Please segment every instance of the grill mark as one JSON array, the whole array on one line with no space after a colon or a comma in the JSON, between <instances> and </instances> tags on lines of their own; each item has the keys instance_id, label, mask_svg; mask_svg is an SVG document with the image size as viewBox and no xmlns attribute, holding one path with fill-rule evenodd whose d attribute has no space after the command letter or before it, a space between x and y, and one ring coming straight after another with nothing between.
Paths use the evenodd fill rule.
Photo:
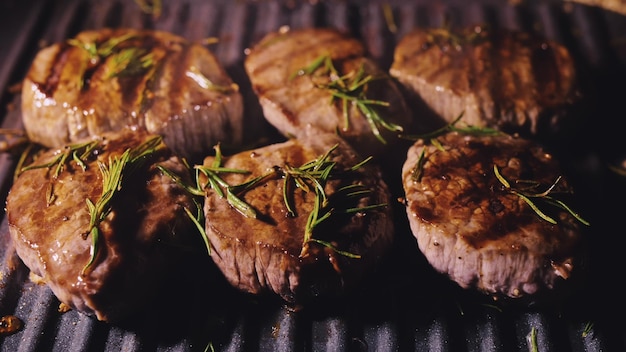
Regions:
<instances>
[{"instance_id":1,"label":"grill mark","mask_svg":"<svg viewBox=\"0 0 626 352\"><path fill-rule=\"evenodd\" d=\"M484 45L489 63L491 63L489 77L491 78L486 85L489 90L493 105L493 114L491 117L492 121L495 125L499 125L508 117L502 115L502 102L505 97L503 94L504 93L503 84L505 83L501 74L492 74L495 72L500 72L507 67L505 66L504 59L499 52L502 48L505 41L505 38L493 31L490 30L487 35L487 41Z\"/></svg>"},{"instance_id":2,"label":"grill mark","mask_svg":"<svg viewBox=\"0 0 626 352\"><path fill-rule=\"evenodd\" d=\"M64 68L68 60L69 51L73 49L70 45L65 43L59 45L60 49L56 54L50 65L50 69L48 74L44 82L34 82L37 86L40 91L48 97L52 97L57 89L60 82L60 78Z\"/></svg>"},{"instance_id":3,"label":"grill mark","mask_svg":"<svg viewBox=\"0 0 626 352\"><path fill-rule=\"evenodd\" d=\"M530 59L531 65L531 77L533 77L538 93L537 97L545 104L552 104L558 94L562 89L561 85L563 78L557 62L557 57L555 53L554 48L548 41L541 41L533 47Z\"/></svg>"},{"instance_id":4,"label":"grill mark","mask_svg":"<svg viewBox=\"0 0 626 352\"><path fill-rule=\"evenodd\" d=\"M468 86L469 92L475 92L471 93L475 98L478 111L477 110L478 115L482 117L481 120L485 120L486 113L485 108L484 94L480 94L481 90L481 86L489 86L490 76L487 70L479 71L479 65L478 60L482 59L481 50L477 52L477 48L484 48L486 44L482 43L475 44L470 42L468 45L464 45L462 49L467 59L469 68L468 73ZM490 64L487 60L485 64Z\"/></svg>"},{"instance_id":5,"label":"grill mark","mask_svg":"<svg viewBox=\"0 0 626 352\"><path fill-rule=\"evenodd\" d=\"M156 60L156 67L152 70L152 74L144 86L144 90L142 92L142 98L139 105L139 112L140 116L145 116L146 112L152 108L154 101L155 94L155 90L158 89L158 85L161 80L163 76L165 64L168 54L161 60Z\"/></svg>"},{"instance_id":6,"label":"grill mark","mask_svg":"<svg viewBox=\"0 0 626 352\"><path fill-rule=\"evenodd\" d=\"M300 44L298 52L317 51L319 47L326 47L335 46L334 42L341 43L347 43L351 41L349 38L339 37L333 35L329 35L320 41L307 41L303 42L290 40L292 38L286 38L284 39L294 42L291 44ZM264 64L255 67L253 74L259 75L268 70L275 69L276 65L276 60L269 60ZM361 52L360 54L342 55L338 57L332 57L333 61L343 60L343 61L364 56L363 53L364 49L360 44L359 47ZM264 52L269 51L271 46L263 45L260 52ZM281 52L274 56L277 58L287 57ZM287 51L291 52L292 50Z\"/></svg>"},{"instance_id":7,"label":"grill mark","mask_svg":"<svg viewBox=\"0 0 626 352\"><path fill-rule=\"evenodd\" d=\"M190 53L191 44L186 43L181 45L181 51L175 55L168 55L172 59L167 63L170 65L174 65L175 69L172 78L168 85L169 87L168 97L170 102L171 112L174 113L181 111L183 104L186 103L182 98L184 96L183 89L186 80L185 76L185 72L189 66L188 62L191 60ZM181 79L174 79L177 77Z\"/></svg>"}]
</instances>

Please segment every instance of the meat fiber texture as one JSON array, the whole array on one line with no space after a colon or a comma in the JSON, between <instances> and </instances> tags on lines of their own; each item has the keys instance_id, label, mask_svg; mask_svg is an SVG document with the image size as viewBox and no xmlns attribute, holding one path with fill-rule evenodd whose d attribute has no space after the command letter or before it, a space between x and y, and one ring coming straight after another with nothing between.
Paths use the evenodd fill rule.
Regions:
<instances>
[{"instance_id":1,"label":"meat fiber texture","mask_svg":"<svg viewBox=\"0 0 626 352\"><path fill-rule=\"evenodd\" d=\"M306 134L327 133L338 133L361 155L379 156L398 141L398 135L409 130L412 124L412 117L402 94L395 81L372 60L367 57L364 47L360 42L333 29L319 28L270 32L252 48L245 59L244 65L254 91L258 97L266 119L285 136L298 138ZM401 126L403 130L391 130L381 126L375 127L380 131L383 141L376 137L366 113L358 105L357 100L362 102L366 99L383 103L367 104L387 123ZM343 77L345 82L357 82L369 76L372 80L368 83L354 88L333 90L327 86ZM322 57L329 57L337 72L329 73L323 63L318 69L308 72L307 68L314 68L314 63ZM338 96L333 97L334 92L349 97L344 107L342 98ZM361 68L362 76L358 79Z\"/></svg>"},{"instance_id":2,"label":"meat fiber texture","mask_svg":"<svg viewBox=\"0 0 626 352\"><path fill-rule=\"evenodd\" d=\"M393 62L389 71L415 98L423 102L426 108L416 114L423 115L426 110L432 111L445 122L451 122L461 115L467 124L479 127L489 127L531 138L540 137L545 140L556 138L570 138L581 124L582 113L578 113L584 104L575 62L565 46L529 33L501 29L493 30L479 26L457 29L433 28L416 29L403 37L396 47Z\"/></svg>"},{"instance_id":3,"label":"meat fiber texture","mask_svg":"<svg viewBox=\"0 0 626 352\"><path fill-rule=\"evenodd\" d=\"M376 166L365 164L355 172L347 172L343 177L333 178L324 187L330 203L322 209L331 209L332 215L314 228L311 242L304 239L308 216L313 210L316 197L313 188L306 193L302 187L286 186L280 173L240 194L241 199L258 212L257 218L245 216L214 191L208 191L205 201L206 233L211 245L213 260L233 286L247 293L279 297L295 308L322 297L338 297L354 288L366 275L374 273L376 267L391 249L394 233L393 216L390 205L390 194ZM274 170L300 166L311 161L318 160L336 144L336 149L330 154L330 160L336 163L335 170L345 170L363 161L346 142L331 132L311 138L294 139L230 156L224 160L223 166L230 169L246 170L250 173L220 173L220 177L230 185L238 185ZM349 185L359 185L371 192L366 196L348 200L339 196L339 188ZM285 193L293 202L296 215L290 215L283 197ZM373 205L385 206L346 214L345 209L366 207ZM215 163L214 157L207 157L203 165L208 168ZM333 246L326 246L313 240L321 240Z\"/></svg>"},{"instance_id":4,"label":"meat fiber texture","mask_svg":"<svg viewBox=\"0 0 626 352\"><path fill-rule=\"evenodd\" d=\"M554 224L539 216L515 190L527 195L545 192L575 209L575 196L572 188L562 174L557 160L535 142L502 134L494 136L472 136L453 132L439 138L441 146L419 140L408 150L407 159L402 170L402 180L405 191L407 217L419 248L433 267L464 288L471 288L498 297L538 297L541 292L551 292L572 277L582 257L582 222L566 211L549 203L542 197L530 198L539 210L554 219ZM496 176L497 171L511 187L506 187Z\"/></svg>"},{"instance_id":5,"label":"meat fiber texture","mask_svg":"<svg viewBox=\"0 0 626 352\"><path fill-rule=\"evenodd\" d=\"M22 109L24 125L30 140L51 148L56 148L81 139L130 126L163 136L165 142L176 154L199 162L210 152L215 144L238 145L243 139L243 105L241 93L211 51L198 43L189 42L181 37L161 30L105 29L82 32L72 39L46 47L37 54L23 82L22 95Z\"/></svg>"},{"instance_id":6,"label":"meat fiber texture","mask_svg":"<svg viewBox=\"0 0 626 352\"><path fill-rule=\"evenodd\" d=\"M119 321L144 308L165 281L172 285L177 284L173 273L184 269L185 258L195 251L189 250L200 236L183 209L195 210L195 204L191 196L180 186L156 167L161 166L180 175L188 174L187 167L162 144L158 151L148 156L142 166L133 171L124 170L121 188L115 192L110 205L110 211L98 226L100 233L93 248L94 234L90 232L91 213L87 204L87 199L96 204L103 195L103 174L98 163L109 165L111 158L119 158L124 151L137 146L148 139L147 134L123 129L96 139L100 145L85 159L85 169L70 157L65 163L54 162L66 149L51 149L40 154L32 165L43 165L53 161L52 166L35 168L22 172L11 187L6 204L10 235L18 255L31 271L42 278L59 300L80 312L108 322ZM94 262L87 268L92 249L96 253ZM55 175L59 163L63 166L59 174Z\"/></svg>"}]
</instances>

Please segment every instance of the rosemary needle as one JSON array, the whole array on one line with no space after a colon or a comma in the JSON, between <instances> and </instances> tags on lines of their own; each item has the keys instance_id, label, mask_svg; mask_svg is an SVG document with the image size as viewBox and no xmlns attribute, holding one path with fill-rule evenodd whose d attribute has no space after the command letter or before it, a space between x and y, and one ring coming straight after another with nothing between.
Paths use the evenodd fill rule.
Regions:
<instances>
[{"instance_id":1,"label":"rosemary needle","mask_svg":"<svg viewBox=\"0 0 626 352\"><path fill-rule=\"evenodd\" d=\"M339 99L341 105L344 122L344 130L349 130L349 105L355 106L365 118L370 126L372 132L381 143L385 144L386 142L381 133L381 128L393 132L402 132L404 127L387 121L377 111L376 106L384 107L388 107L389 103L385 101L369 99L367 96L368 86L371 81L383 78L370 75L366 75L363 64L355 71L351 71L342 76L335 67L329 54L324 54L313 60L309 66L300 69L294 73L288 78L291 80L298 76L306 75L315 78L323 78L323 82L315 82L317 88L328 90L331 95L331 104Z\"/></svg>"},{"instance_id":2,"label":"rosemary needle","mask_svg":"<svg viewBox=\"0 0 626 352\"><path fill-rule=\"evenodd\" d=\"M544 192L530 192L527 190L512 187L510 182L504 178L499 171L498 167L494 164L493 169L495 175L499 182L503 185L504 189L516 195L526 202L537 215L549 223L556 224L556 220L544 213L539 207L535 200L553 205L564 210L574 217L577 220L583 224L589 226L589 222L582 218L579 214L574 211L562 201L551 196L552 191L561 179L560 175ZM533 189L540 185L533 182Z\"/></svg>"},{"instance_id":3,"label":"rosemary needle","mask_svg":"<svg viewBox=\"0 0 626 352\"><path fill-rule=\"evenodd\" d=\"M83 275L88 271L95 261L99 250L100 238L100 224L108 215L112 211L111 204L116 195L121 191L122 187L123 176L136 170L144 163L145 157L155 152L161 144L161 137L157 136L149 139L136 147L127 149L119 156L113 156L108 158L108 163L98 161L98 166L102 176L102 193L95 203L91 199L86 199L86 203L89 211L90 217L89 229L85 235L91 236L92 242L90 249L90 258L88 262L84 267L81 273Z\"/></svg>"}]
</instances>

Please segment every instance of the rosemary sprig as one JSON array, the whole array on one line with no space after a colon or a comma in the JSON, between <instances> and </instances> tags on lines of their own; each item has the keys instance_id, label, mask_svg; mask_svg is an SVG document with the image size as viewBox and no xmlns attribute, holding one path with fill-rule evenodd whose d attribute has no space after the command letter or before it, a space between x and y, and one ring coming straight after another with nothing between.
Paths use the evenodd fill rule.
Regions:
<instances>
[{"instance_id":1,"label":"rosemary sprig","mask_svg":"<svg viewBox=\"0 0 626 352\"><path fill-rule=\"evenodd\" d=\"M458 117L448 124L431 132L417 135L402 135L401 138L417 141L418 140L423 140L427 141L441 151L446 151L438 138L439 137L451 132L455 132L466 135L477 136L492 136L502 134L499 130L491 128L481 127L477 127L469 125L462 127L456 127L457 123L462 119L464 112L462 112ZM412 171L412 179L416 182L420 182L423 175L423 169L426 158L425 149L423 149Z\"/></svg>"},{"instance_id":2,"label":"rosemary sprig","mask_svg":"<svg viewBox=\"0 0 626 352\"><path fill-rule=\"evenodd\" d=\"M205 196L207 187L213 189L222 199L225 195L225 189L229 204L246 215L252 215L245 210L251 208L229 191L230 186L218 175L221 173L235 173L246 174L250 171L221 167L223 156L219 145L214 146L215 153L215 157L211 166L207 167L199 165L194 166L195 176L195 185L190 185L184 182L181 177L168 169L159 165L157 168L193 196ZM189 209L184 208L187 215L195 225L199 232L206 246L208 255L211 255L211 249L204 225L205 221L202 206L196 202L196 208L197 210L195 216ZM201 183L200 173L207 177L206 185ZM191 170L188 164L187 168Z\"/></svg>"},{"instance_id":3,"label":"rosemary sprig","mask_svg":"<svg viewBox=\"0 0 626 352\"><path fill-rule=\"evenodd\" d=\"M30 170L43 168L54 169L52 176L53 178L57 178L62 171L69 159L75 162L84 170L87 168L85 162L88 157L99 145L99 141L94 140L94 141L85 142L66 146L57 155L54 159L46 163L40 164L33 164L23 167L19 170L19 174Z\"/></svg>"},{"instance_id":4,"label":"rosemary sprig","mask_svg":"<svg viewBox=\"0 0 626 352\"><path fill-rule=\"evenodd\" d=\"M414 167L413 168L411 175L413 181L417 182L421 182L422 177L423 175L425 160L425 148L423 148Z\"/></svg>"},{"instance_id":5,"label":"rosemary sprig","mask_svg":"<svg viewBox=\"0 0 626 352\"><path fill-rule=\"evenodd\" d=\"M110 63L108 66L109 72L106 78L119 77L123 77L141 74L150 68L154 65L154 53L148 52L144 49L133 47L131 48L126 48L119 51L118 53L110 55Z\"/></svg>"},{"instance_id":6,"label":"rosemary sprig","mask_svg":"<svg viewBox=\"0 0 626 352\"><path fill-rule=\"evenodd\" d=\"M299 188L306 192L315 192L315 201L313 210L308 215L303 243L302 256L306 254L306 243L311 242L316 242L334 250L341 255L353 258L359 258L361 256L336 249L331 243L312 237L314 228L335 213L352 213L363 212L387 206L386 204L378 204L366 206L341 209L331 206L349 200L357 200L368 196L372 192L361 185L348 185L337 190L332 196L333 202L329 201L325 188L327 181L347 172L355 171L371 160L371 156L348 169L339 171L335 170L336 163L330 160L330 155L339 145L334 146L321 156L298 167L286 165L282 167L276 166L266 173L236 185L230 185L220 177L220 173L228 173L249 174L247 170L228 168L221 166L223 157L219 144L214 147L216 152L213 162L210 166L195 166L196 174L196 182L194 186L186 185L179 176L164 168L158 168L193 195L204 195L207 188L213 189L220 198L226 198L228 204L248 218L258 219L256 210L240 197L245 193L271 180L283 178L283 200L289 216L297 216L292 197L293 188ZM199 215L194 216L189 210L185 209L188 215L196 224L201 233L210 255L210 247ZM205 185L200 182L200 173L207 178Z\"/></svg>"},{"instance_id":7,"label":"rosemary sprig","mask_svg":"<svg viewBox=\"0 0 626 352\"><path fill-rule=\"evenodd\" d=\"M594 324L592 321L588 321L585 325L581 335L584 338L588 336L593 333Z\"/></svg>"},{"instance_id":8,"label":"rosemary sprig","mask_svg":"<svg viewBox=\"0 0 626 352\"><path fill-rule=\"evenodd\" d=\"M553 190L561 179L560 175L545 191L537 193L532 193L525 189L513 188L509 182L503 177L499 171L498 167L494 163L494 173L496 177L506 190L516 195L526 202L536 214L549 223L556 224L556 220L544 213L533 200L541 200L549 204L553 205L566 211L584 225L590 226L589 222L582 218L579 214L574 211L562 201L554 198L550 195ZM530 182L518 181L518 183L529 183L533 185L528 189L534 190L540 185L535 182Z\"/></svg>"},{"instance_id":9,"label":"rosemary sprig","mask_svg":"<svg viewBox=\"0 0 626 352\"><path fill-rule=\"evenodd\" d=\"M128 33L115 37L113 37L100 44L93 42L85 42L74 38L66 40L68 44L76 47L81 48L87 52L91 60L91 64L95 65L104 60L111 59L108 62L108 68L109 72L105 78L109 78L136 75L144 72L154 66L154 54L144 49L138 47L118 48L120 44L135 37L135 33Z\"/></svg>"},{"instance_id":10,"label":"rosemary sprig","mask_svg":"<svg viewBox=\"0 0 626 352\"><path fill-rule=\"evenodd\" d=\"M320 56L313 61L310 65L299 70L290 76L290 80L298 76L309 75L307 76L324 77L324 82L315 83L317 88L329 90L331 97L331 105L339 99L342 109L342 113L344 121L344 130L349 130L349 109L350 105L356 106L357 108L366 119L370 126L372 132L381 143L386 144L386 141L382 135L380 129L383 128L392 132L402 132L404 127L387 121L380 115L375 107L379 106L388 107L389 103L385 101L377 100L372 100L367 97L368 85L371 81L383 78L365 74L364 66L362 64L357 71L351 71L344 75L340 75L338 71L335 67L330 56L326 54Z\"/></svg>"},{"instance_id":11,"label":"rosemary sprig","mask_svg":"<svg viewBox=\"0 0 626 352\"><path fill-rule=\"evenodd\" d=\"M116 47L121 43L130 39L136 35L132 33L127 33L116 37L113 37L104 42L99 45L94 42L84 42L78 39L74 38L68 39L67 42L70 45L80 48L84 49L89 55L92 60L96 60L105 58L111 55Z\"/></svg>"},{"instance_id":12,"label":"rosemary sprig","mask_svg":"<svg viewBox=\"0 0 626 352\"><path fill-rule=\"evenodd\" d=\"M482 26L475 26L471 32L456 32L451 29L449 25L447 25L442 28L431 28L428 32L427 37L427 41L440 46L449 45L459 52L464 44L475 45L479 43L480 41L485 39L485 28Z\"/></svg>"},{"instance_id":13,"label":"rosemary sprig","mask_svg":"<svg viewBox=\"0 0 626 352\"><path fill-rule=\"evenodd\" d=\"M458 127L457 124L462 118L465 112L461 112L453 121L440 128L428 133L415 135L403 135L400 137L410 140L432 140L451 132L457 132L461 134L475 136L490 136L502 134L504 133L496 129L485 127L478 127L470 125L467 125L463 127Z\"/></svg>"},{"instance_id":14,"label":"rosemary sprig","mask_svg":"<svg viewBox=\"0 0 626 352\"><path fill-rule=\"evenodd\" d=\"M539 350L537 340L537 330L533 325L530 332L527 336L527 340L529 345L529 350L532 352L539 352Z\"/></svg>"},{"instance_id":15,"label":"rosemary sprig","mask_svg":"<svg viewBox=\"0 0 626 352\"><path fill-rule=\"evenodd\" d=\"M230 168L225 168L221 166L223 158L223 155L219 144L214 147L215 151L215 157L211 166L195 166L195 169L207 177L207 184L203 185L200 184L199 177L195 177L198 181L197 190L200 190L204 195L204 188L209 187L215 191L221 199L226 196L228 203L243 214L256 219L256 214L252 208L238 197L235 192L233 192L230 185L219 176L220 173L227 173L248 174L250 171Z\"/></svg>"},{"instance_id":16,"label":"rosemary sprig","mask_svg":"<svg viewBox=\"0 0 626 352\"><path fill-rule=\"evenodd\" d=\"M135 3L138 5L142 12L151 15L156 19L160 17L162 12L162 1L160 0L135 0Z\"/></svg>"},{"instance_id":17,"label":"rosemary sprig","mask_svg":"<svg viewBox=\"0 0 626 352\"><path fill-rule=\"evenodd\" d=\"M214 83L208 78L195 66L190 66L184 74L191 79L202 88L222 93L227 93L236 92L239 90L239 86L237 84L233 83L229 85L219 85Z\"/></svg>"},{"instance_id":18,"label":"rosemary sprig","mask_svg":"<svg viewBox=\"0 0 626 352\"><path fill-rule=\"evenodd\" d=\"M98 166L102 176L102 192L100 198L94 203L91 199L86 199L86 203L90 214L89 230L84 235L91 236L92 242L90 249L90 258L87 264L83 268L81 274L84 275L94 263L99 251L100 239L100 225L112 210L111 203L122 188L123 176L134 171L143 164L146 156L155 152L161 144L161 136L155 136L136 147L127 149L119 156L109 157L108 164L103 162L98 161Z\"/></svg>"},{"instance_id":19,"label":"rosemary sprig","mask_svg":"<svg viewBox=\"0 0 626 352\"><path fill-rule=\"evenodd\" d=\"M356 258L361 256L338 250L330 243L313 238L314 229L321 223L336 213L353 213L367 211L386 206L386 204L379 204L363 207L340 209L333 207L342 201L359 199L367 196L372 192L359 185L352 185L340 188L331 196L336 201L331 202L325 190L328 180L338 177L347 172L355 171L371 160L371 157L345 170L335 170L336 163L329 158L339 145L334 145L323 155L298 167L287 165L280 167L275 167L269 172L239 185L231 186L227 188L234 194L239 195L277 177L283 177L283 200L289 216L297 216L291 195L294 188L298 188L306 192L315 192L315 198L313 208L307 218L304 235L301 256L306 255L307 243L312 241L326 246L345 256ZM243 214L252 218L256 218L256 214L246 202L235 207ZM240 198L236 199L243 202Z\"/></svg>"}]
</instances>

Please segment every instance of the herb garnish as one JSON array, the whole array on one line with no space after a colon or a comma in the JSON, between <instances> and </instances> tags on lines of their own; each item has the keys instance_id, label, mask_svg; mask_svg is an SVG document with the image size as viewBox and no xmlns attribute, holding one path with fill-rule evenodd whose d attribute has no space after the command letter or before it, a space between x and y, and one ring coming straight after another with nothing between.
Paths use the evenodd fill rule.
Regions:
<instances>
[{"instance_id":1,"label":"herb garnish","mask_svg":"<svg viewBox=\"0 0 626 352\"><path fill-rule=\"evenodd\" d=\"M458 127L457 124L463 118L464 112L461 112L453 121L440 128L428 133L416 135L401 135L402 138L409 140L431 140L451 132L457 132L461 134L475 136L492 136L502 134L504 133L499 130L487 127L478 127L471 125L467 125L463 127Z\"/></svg>"},{"instance_id":2,"label":"herb garnish","mask_svg":"<svg viewBox=\"0 0 626 352\"><path fill-rule=\"evenodd\" d=\"M308 215L303 242L303 246L300 257L307 255L307 243L315 242L327 247L342 255L353 258L360 258L359 255L339 250L330 243L325 241L313 238L313 231L321 223L337 213L349 214L367 211L387 206L384 204L377 204L368 206L339 209L334 205L350 200L357 200L368 196L372 192L361 185L353 184L339 188L330 196L326 195L325 187L328 180L339 177L344 174L355 171L371 160L372 156L345 170L335 170L336 163L330 160L330 156L339 145L334 146L321 156L298 167L287 165L281 167L275 166L268 172L237 185L230 185L220 177L221 173L249 174L249 171L245 170L221 167L223 157L219 144L214 147L216 153L211 166L195 165L197 183L193 186L185 185L181 178L165 168L158 168L193 195L205 195L206 189L211 189L221 198L226 198L229 205L248 218L258 219L257 211L242 199L241 195L271 180L283 179L283 200L289 216L298 216L292 198L293 188L299 188L306 192L315 192L315 202L312 210ZM202 234L209 253L211 252L206 233L202 225L202 218L200 214L194 216L189 210L185 209L188 215L194 222ZM200 173L207 177L206 183L202 185L199 177Z\"/></svg>"},{"instance_id":3,"label":"herb garnish","mask_svg":"<svg viewBox=\"0 0 626 352\"><path fill-rule=\"evenodd\" d=\"M584 338L590 335L593 331L594 323L590 321L588 321L585 325L581 335Z\"/></svg>"},{"instance_id":4,"label":"herb garnish","mask_svg":"<svg viewBox=\"0 0 626 352\"><path fill-rule=\"evenodd\" d=\"M68 39L67 43L73 46L84 49L89 55L91 60L97 60L105 58L111 55L116 46L123 42L132 38L136 35L132 33L126 33L126 34L108 39L108 40L98 45L94 42L84 42L78 39L74 38Z\"/></svg>"},{"instance_id":5,"label":"herb garnish","mask_svg":"<svg viewBox=\"0 0 626 352\"><path fill-rule=\"evenodd\" d=\"M90 60L92 65L96 65L104 60L111 59L108 61L108 71L107 78L135 75L143 73L154 65L154 54L145 49L137 47L117 48L120 44L135 37L136 33L128 33L115 37L113 37L100 44L93 42L85 42L74 38L66 40L68 44L83 49L89 54Z\"/></svg>"},{"instance_id":6,"label":"herb garnish","mask_svg":"<svg viewBox=\"0 0 626 352\"><path fill-rule=\"evenodd\" d=\"M122 188L123 176L134 171L142 165L145 160L145 157L155 152L161 144L162 140L161 136L155 136L145 141L141 144L133 148L126 149L120 156L109 157L108 164L98 160L98 166L102 176L102 193L99 199L94 203L91 199L86 199L86 203L90 214L90 219L89 230L85 233L85 237L91 235L92 243L90 250L90 258L87 264L83 267L82 274L84 275L94 262L97 256L100 242L99 238L100 232L99 226L112 210L111 203L114 198Z\"/></svg>"},{"instance_id":7,"label":"herb garnish","mask_svg":"<svg viewBox=\"0 0 626 352\"><path fill-rule=\"evenodd\" d=\"M530 332L527 336L527 340L529 345L529 348L531 352L539 352L537 341L537 329L534 327L532 327Z\"/></svg>"},{"instance_id":8,"label":"herb garnish","mask_svg":"<svg viewBox=\"0 0 626 352\"><path fill-rule=\"evenodd\" d=\"M400 137L409 140L427 140L439 150L444 152L444 148L437 138L450 132L455 132L466 135L477 136L492 136L502 134L504 133L496 129L484 127L477 127L470 125L462 127L456 127L457 123L462 119L464 112L463 112L451 122L440 128L428 133L417 135L403 135ZM425 147L421 153L412 171L412 179L417 182L419 182L423 175L423 169L425 161Z\"/></svg>"},{"instance_id":9,"label":"herb garnish","mask_svg":"<svg viewBox=\"0 0 626 352\"><path fill-rule=\"evenodd\" d=\"M540 185L538 182L519 180L515 183L528 185L524 188L513 188L509 182L500 174L498 167L494 163L494 173L496 177L504 187L504 189L516 195L526 202L541 218L550 223L554 224L558 223L553 218L547 215L542 211L538 207L533 200L541 200L546 203L553 205L566 211L584 225L590 226L590 223L582 218L579 214L575 212L562 201L554 198L550 194L563 177L559 176L544 192L535 192Z\"/></svg>"},{"instance_id":10,"label":"herb garnish","mask_svg":"<svg viewBox=\"0 0 626 352\"><path fill-rule=\"evenodd\" d=\"M134 48L126 48L119 51L118 53L111 55L109 67L109 72L106 78L131 76L140 74L144 72L154 65L154 54L144 49L132 47Z\"/></svg>"},{"instance_id":11,"label":"herb garnish","mask_svg":"<svg viewBox=\"0 0 626 352\"><path fill-rule=\"evenodd\" d=\"M371 157L345 170L335 170L336 162L330 160L330 155L339 145L335 145L321 156L298 167L287 165L280 167L275 167L268 173L239 185L228 187L232 192L240 194L255 187L268 180L283 177L283 199L289 215L297 216L290 192L296 187L306 192L315 192L315 197L313 209L309 214L306 223L302 249L300 257L307 255L307 242L316 242L333 250L342 255L354 258L360 258L360 256L336 249L331 243L313 238L313 231L321 223L336 213L353 213L366 211L386 206L386 204L379 204L363 207L340 209L334 207L335 202L331 202L329 197L326 193L325 188L327 181L347 172L352 172L358 169L369 161ZM339 200L358 199L368 196L372 192L363 186L353 184L338 189L331 197L339 203ZM247 209L250 217L256 217L253 208L248 205Z\"/></svg>"},{"instance_id":12,"label":"herb garnish","mask_svg":"<svg viewBox=\"0 0 626 352\"><path fill-rule=\"evenodd\" d=\"M297 216L291 193L296 187L306 192L315 192L315 199L313 209L308 215L303 242L302 256L306 255L308 242L314 242L324 245L342 255L358 259L361 256L336 249L331 243L313 238L313 231L318 225L336 213L354 213L367 211L386 206L386 204L381 204L343 209L337 209L333 206L341 201L358 199L368 196L372 192L363 186L354 184L339 188L336 192L329 197L326 193L325 188L327 181L346 173L355 171L372 159L371 157L345 170L336 170L336 163L330 160L330 156L339 145L334 146L321 156L298 167L288 165L273 167L269 172L237 185L230 185L219 176L220 173L249 173L249 171L221 167L222 157L219 145L215 147L216 153L215 159L210 167L196 165L195 169L205 175L208 180L204 187L198 183L195 187L188 187L189 191L199 195L205 187L209 187L214 190L219 197L225 198L229 204L243 215L250 218L257 219L257 213L255 209L241 198L242 194L271 180L283 178L283 200L289 216Z\"/></svg>"},{"instance_id":13,"label":"herb garnish","mask_svg":"<svg viewBox=\"0 0 626 352\"><path fill-rule=\"evenodd\" d=\"M184 183L180 176L161 166L157 166L164 174L168 176L189 193L198 196L205 196L205 189L208 187L214 190L221 199L225 194L223 189L226 189L227 200L231 206L243 213L249 215L248 210L249 206L235 195L230 189L230 185L219 176L220 173L233 173L246 174L250 172L245 170L226 168L221 166L223 156L219 145L214 146L215 156L212 165L208 167L200 165L194 166L195 174L195 185L192 186ZM200 204L196 204L197 211L195 215L188 208L183 209L195 225L200 233L205 244L209 255L211 255L211 248L204 226L204 213ZM201 185L200 173L207 177L207 184Z\"/></svg>"},{"instance_id":14,"label":"herb garnish","mask_svg":"<svg viewBox=\"0 0 626 352\"><path fill-rule=\"evenodd\" d=\"M461 50L463 45L467 44L474 45L478 44L481 40L485 40L486 29L482 26L475 26L471 32L454 32L448 25L443 28L432 28L428 30L427 38L427 42L435 44L441 47L448 45L459 51Z\"/></svg>"},{"instance_id":15,"label":"herb garnish","mask_svg":"<svg viewBox=\"0 0 626 352\"><path fill-rule=\"evenodd\" d=\"M16 171L14 178L17 178L22 173L29 170L45 168L53 169L52 178L56 180L68 161L71 160L84 170L86 169L86 161L98 145L98 141L90 141L66 146L49 162L41 164L33 164L22 167L32 148L32 145L29 145L22 154L18 163L19 167ZM53 187L53 183L51 182L46 192L47 205L53 204L55 197Z\"/></svg>"},{"instance_id":16,"label":"herb garnish","mask_svg":"<svg viewBox=\"0 0 626 352\"><path fill-rule=\"evenodd\" d=\"M191 79L202 88L223 93L237 92L239 90L239 86L237 84L233 83L229 85L219 85L214 83L208 78L195 66L190 66L188 70L184 74Z\"/></svg>"},{"instance_id":17,"label":"herb garnish","mask_svg":"<svg viewBox=\"0 0 626 352\"><path fill-rule=\"evenodd\" d=\"M46 163L42 164L29 165L24 167L20 170L20 174L26 171L34 169L46 168L50 169L54 167L53 178L57 178L70 158L74 161L84 170L87 168L85 162L87 158L99 144L99 142L94 140L94 141L85 142L66 146L58 153L54 159Z\"/></svg>"},{"instance_id":18,"label":"herb garnish","mask_svg":"<svg viewBox=\"0 0 626 352\"><path fill-rule=\"evenodd\" d=\"M369 83L374 80L383 78L365 74L364 65L362 64L357 71L351 71L344 75L341 75L334 66L331 57L327 54L319 56L310 65L299 70L290 76L290 80L298 76L308 75L319 79L313 82L317 88L328 90L331 95L331 104L335 103L337 99L341 101L342 113L344 120L344 130L349 130L349 109L350 105L356 106L368 122L373 133L380 142L386 144L386 141L381 134L380 127L393 132L403 132L403 127L393 123L388 122L379 114L375 108L377 106L389 107L389 103L384 101L369 99L366 95Z\"/></svg>"},{"instance_id":19,"label":"herb garnish","mask_svg":"<svg viewBox=\"0 0 626 352\"><path fill-rule=\"evenodd\" d=\"M146 13L151 15L156 19L160 17L162 12L162 4L161 0L135 0L135 3L138 5L142 12Z\"/></svg>"}]
</instances>

